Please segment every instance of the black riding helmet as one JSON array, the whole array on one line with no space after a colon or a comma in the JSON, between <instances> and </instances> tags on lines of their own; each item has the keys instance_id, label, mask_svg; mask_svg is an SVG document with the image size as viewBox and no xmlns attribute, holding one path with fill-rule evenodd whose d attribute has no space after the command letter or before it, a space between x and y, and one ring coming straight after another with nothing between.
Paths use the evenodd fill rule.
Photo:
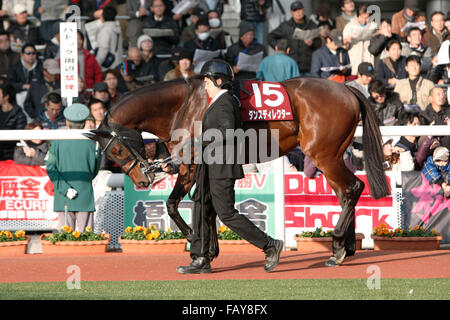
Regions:
<instances>
[{"instance_id":1,"label":"black riding helmet","mask_svg":"<svg viewBox=\"0 0 450 320\"><path fill-rule=\"evenodd\" d=\"M234 79L234 73L230 65L226 62L220 59L214 59L205 63L202 68L200 74L203 76L209 77L213 82L215 86L221 88L226 85L231 86ZM222 79L222 84L218 85L216 81L217 77Z\"/></svg>"}]
</instances>

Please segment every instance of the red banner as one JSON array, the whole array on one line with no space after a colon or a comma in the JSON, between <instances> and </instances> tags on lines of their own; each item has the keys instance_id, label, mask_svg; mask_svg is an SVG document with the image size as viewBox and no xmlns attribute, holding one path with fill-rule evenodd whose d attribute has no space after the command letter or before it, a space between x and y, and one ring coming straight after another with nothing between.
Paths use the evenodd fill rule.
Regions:
<instances>
[{"instance_id":1,"label":"red banner","mask_svg":"<svg viewBox=\"0 0 450 320\"><path fill-rule=\"evenodd\" d=\"M56 220L57 216L53 211L53 185L48 176L45 169L38 166L30 166L18 164L11 160L0 162L0 220Z\"/></svg>"}]
</instances>

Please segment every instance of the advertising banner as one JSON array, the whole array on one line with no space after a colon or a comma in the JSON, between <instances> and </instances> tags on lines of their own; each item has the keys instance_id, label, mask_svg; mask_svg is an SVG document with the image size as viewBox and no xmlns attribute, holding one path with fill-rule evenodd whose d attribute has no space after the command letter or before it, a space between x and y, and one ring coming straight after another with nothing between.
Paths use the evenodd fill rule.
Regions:
<instances>
[{"instance_id":1,"label":"advertising banner","mask_svg":"<svg viewBox=\"0 0 450 320\"><path fill-rule=\"evenodd\" d=\"M57 220L57 214L53 212L53 185L46 173L46 170L38 166L30 166L17 164L11 160L0 162L0 224L4 224L15 220L39 221L46 220Z\"/></svg>"},{"instance_id":2,"label":"advertising banner","mask_svg":"<svg viewBox=\"0 0 450 320\"><path fill-rule=\"evenodd\" d=\"M422 226L428 230L434 229L437 233L441 233L443 237L442 243L450 243L450 199L444 197L443 191L441 187L428 181L422 173L417 170L412 172L402 172L402 186L404 199L403 201L404 223L404 228L413 227L417 225Z\"/></svg>"},{"instance_id":3,"label":"advertising banner","mask_svg":"<svg viewBox=\"0 0 450 320\"><path fill-rule=\"evenodd\" d=\"M334 229L340 215L342 209L334 192L322 174L315 178L311 179L307 177L301 172L285 173L285 224L286 246L291 247L296 247L296 243L294 239L295 235L305 231L312 231L321 226L324 230ZM356 233L364 233L365 237L362 244L363 248L373 248L373 240L369 237L373 229L382 223L387 224L389 228L395 228L399 227L399 223L398 204L395 198L391 195L381 199L375 200L371 198L366 175L356 173L357 177L365 183L365 188L359 200L355 210ZM395 181L388 175L389 182L391 186L391 190L395 190Z\"/></svg>"},{"instance_id":4,"label":"advertising banner","mask_svg":"<svg viewBox=\"0 0 450 320\"><path fill-rule=\"evenodd\" d=\"M153 186L152 189L138 189L127 176L125 179L125 202L124 227L141 225L145 226L154 225L160 229L165 230L169 227L173 230L179 230L175 224L168 215L166 206L166 202L176 182L177 174L166 178ZM236 181L235 188L235 207L241 214L245 215L262 230L266 232L271 236L275 236L274 188L273 173L247 173L244 178ZM186 195L179 205L179 212L188 225L191 225L194 203Z\"/></svg>"}]
</instances>

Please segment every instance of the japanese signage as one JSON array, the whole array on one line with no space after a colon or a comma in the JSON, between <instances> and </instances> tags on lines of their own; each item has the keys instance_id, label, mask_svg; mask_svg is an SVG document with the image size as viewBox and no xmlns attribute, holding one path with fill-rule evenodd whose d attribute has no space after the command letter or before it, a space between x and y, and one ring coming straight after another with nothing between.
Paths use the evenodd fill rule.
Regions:
<instances>
[{"instance_id":1,"label":"japanese signage","mask_svg":"<svg viewBox=\"0 0 450 320\"><path fill-rule=\"evenodd\" d=\"M125 208L124 223L125 227L141 225L145 226L154 225L161 229L165 230L168 226L173 230L179 230L178 228L168 215L166 206L166 202L176 182L177 176L175 175L167 178L154 185L151 190L147 189L137 189L129 177L125 177ZM256 225L271 236L275 236L274 184L273 181L273 174L251 173L247 173L244 178L236 181L235 188L235 208L242 214L246 216ZM187 195L179 204L179 211L182 217L189 226L192 221L192 216L194 204Z\"/></svg>"},{"instance_id":2,"label":"japanese signage","mask_svg":"<svg viewBox=\"0 0 450 320\"><path fill-rule=\"evenodd\" d=\"M294 247L295 243L294 239L295 235L304 231L312 231L321 226L324 230L334 229L341 213L342 209L334 192L322 174L313 179L307 178L302 172L285 174L285 223L286 245ZM373 240L369 237L373 229L382 223L386 223L391 230L399 227L398 204L395 198L391 195L381 199L375 200L370 196L370 191L368 185L367 176L363 174L357 174L357 177L365 183L365 188L359 200L355 209L355 222L356 232L362 233L366 236L363 242L363 248L369 248L373 247ZM391 186L391 190L395 190L395 181L388 176Z\"/></svg>"},{"instance_id":3,"label":"japanese signage","mask_svg":"<svg viewBox=\"0 0 450 320\"><path fill-rule=\"evenodd\" d=\"M57 214L53 212L53 186L45 170L38 166L32 166L20 165L11 160L0 162L0 221L13 220L57 220Z\"/></svg>"},{"instance_id":4,"label":"japanese signage","mask_svg":"<svg viewBox=\"0 0 450 320\"><path fill-rule=\"evenodd\" d=\"M293 114L291 109L290 100L284 87L280 83L255 81L246 81L240 93L241 107L241 115L242 121L258 121L281 120L293 120Z\"/></svg>"},{"instance_id":5,"label":"japanese signage","mask_svg":"<svg viewBox=\"0 0 450 320\"><path fill-rule=\"evenodd\" d=\"M68 105L70 105L73 98L78 96L78 63L77 40L77 24L72 22L68 23L60 23L60 31L61 73L61 96L68 98Z\"/></svg>"}]
</instances>

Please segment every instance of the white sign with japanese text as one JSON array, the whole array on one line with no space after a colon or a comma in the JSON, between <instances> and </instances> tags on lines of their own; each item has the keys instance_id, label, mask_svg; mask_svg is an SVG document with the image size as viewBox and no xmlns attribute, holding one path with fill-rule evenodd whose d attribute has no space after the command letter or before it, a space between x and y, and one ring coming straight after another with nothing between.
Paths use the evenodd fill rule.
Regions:
<instances>
[{"instance_id":1,"label":"white sign with japanese text","mask_svg":"<svg viewBox=\"0 0 450 320\"><path fill-rule=\"evenodd\" d=\"M67 22L65 23L60 23L60 36L61 68L61 96L68 98L68 105L72 104L72 98L77 97L78 95L78 63L77 40L77 23L71 22Z\"/></svg>"}]
</instances>

